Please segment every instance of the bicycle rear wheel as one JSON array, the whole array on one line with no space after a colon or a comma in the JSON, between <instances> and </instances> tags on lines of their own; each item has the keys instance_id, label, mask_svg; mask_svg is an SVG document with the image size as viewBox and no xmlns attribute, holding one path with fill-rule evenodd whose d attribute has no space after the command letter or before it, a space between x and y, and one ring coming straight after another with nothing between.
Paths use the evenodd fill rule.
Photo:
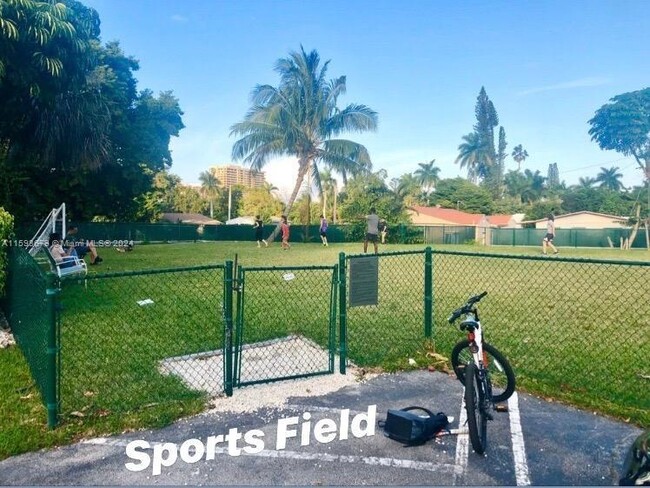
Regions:
<instances>
[{"instance_id":1,"label":"bicycle rear wheel","mask_svg":"<svg viewBox=\"0 0 650 488\"><path fill-rule=\"evenodd\" d=\"M478 369L474 363L470 363L466 365L465 374L465 404L467 412L467 421L470 440L473 448L476 453L482 455L485 451L487 443L487 421L486 414L484 410L484 395L479 376Z\"/></svg>"},{"instance_id":2,"label":"bicycle rear wheel","mask_svg":"<svg viewBox=\"0 0 650 488\"><path fill-rule=\"evenodd\" d=\"M486 357L487 364L485 366L489 373L492 390L492 401L495 403L506 401L512 394L515 391L516 383L514 372L509 362L502 353L490 344L484 342L483 346ZM469 363L473 363L473 356L469 348L469 340L465 339L457 343L453 349L451 355L451 363L458 380L465 385L465 366Z\"/></svg>"}]
</instances>

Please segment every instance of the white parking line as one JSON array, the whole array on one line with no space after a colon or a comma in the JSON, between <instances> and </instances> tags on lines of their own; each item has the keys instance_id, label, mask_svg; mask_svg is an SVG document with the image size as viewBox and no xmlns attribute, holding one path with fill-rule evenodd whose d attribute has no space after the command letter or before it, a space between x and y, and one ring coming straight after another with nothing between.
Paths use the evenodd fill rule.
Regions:
<instances>
[{"instance_id":1,"label":"white parking line","mask_svg":"<svg viewBox=\"0 0 650 488\"><path fill-rule=\"evenodd\" d=\"M457 439L454 476L454 485L456 486L463 483L464 474L467 466L469 450L469 437L467 431L462 429L467 420L464 397L464 387L463 391L459 417L459 431Z\"/></svg>"},{"instance_id":2,"label":"white parking line","mask_svg":"<svg viewBox=\"0 0 650 488\"><path fill-rule=\"evenodd\" d=\"M521 425L518 401L518 396L516 392L508 399L508 407L510 423L510 427L513 451L515 469L516 481L517 486L527 486L531 484L527 462L523 433Z\"/></svg>"}]
</instances>

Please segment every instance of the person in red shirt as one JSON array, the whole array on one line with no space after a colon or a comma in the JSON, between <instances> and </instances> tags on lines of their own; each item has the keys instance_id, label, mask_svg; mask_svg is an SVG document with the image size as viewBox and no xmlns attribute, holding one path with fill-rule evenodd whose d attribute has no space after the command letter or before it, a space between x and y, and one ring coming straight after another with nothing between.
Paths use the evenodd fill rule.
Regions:
<instances>
[{"instance_id":1,"label":"person in red shirt","mask_svg":"<svg viewBox=\"0 0 650 488\"><path fill-rule=\"evenodd\" d=\"M289 237L290 235L289 226L287 222L287 217L284 215L282 215L281 225L282 243L282 249L287 250L291 247L289 243Z\"/></svg>"}]
</instances>

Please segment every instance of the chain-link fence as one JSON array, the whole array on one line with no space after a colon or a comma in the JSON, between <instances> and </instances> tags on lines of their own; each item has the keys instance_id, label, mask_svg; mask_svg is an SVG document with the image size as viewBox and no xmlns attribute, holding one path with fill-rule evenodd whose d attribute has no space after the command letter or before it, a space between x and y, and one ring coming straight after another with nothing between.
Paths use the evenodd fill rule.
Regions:
<instances>
[{"instance_id":1,"label":"chain-link fence","mask_svg":"<svg viewBox=\"0 0 650 488\"><path fill-rule=\"evenodd\" d=\"M597 248L620 247L623 240L630 238L632 232L631 228L606 228L602 229L556 229L554 240L554 244L560 247L590 247ZM528 246L540 246L543 238L546 234L546 229L526 228L520 229L490 228L491 245ZM642 249L647 247L646 236L642 228L637 234L632 247Z\"/></svg>"},{"instance_id":2,"label":"chain-link fence","mask_svg":"<svg viewBox=\"0 0 650 488\"><path fill-rule=\"evenodd\" d=\"M63 312L61 331L62 355L61 384L62 405L65 412L75 411L87 414L101 414L130 411L149 405L199 398L207 393L218 394L224 390L223 344L224 265L211 265L191 268L97 275L84 280L66 282L61 297Z\"/></svg>"},{"instance_id":3,"label":"chain-link fence","mask_svg":"<svg viewBox=\"0 0 650 488\"><path fill-rule=\"evenodd\" d=\"M59 340L56 303L58 291L58 283L56 275L45 271L48 259L41 255L35 259L22 247L8 247L6 315L12 332L26 360L35 383L39 390L48 413L48 425L52 427L56 425L59 406Z\"/></svg>"},{"instance_id":4,"label":"chain-link fence","mask_svg":"<svg viewBox=\"0 0 650 488\"><path fill-rule=\"evenodd\" d=\"M337 283L338 266L311 266L306 267L273 267L239 268L238 279L238 299L235 342L237 351L234 360L234 384L237 386L334 372Z\"/></svg>"},{"instance_id":5,"label":"chain-link fence","mask_svg":"<svg viewBox=\"0 0 650 488\"><path fill-rule=\"evenodd\" d=\"M343 305L347 306L345 321L348 357L356 364L364 366L383 365L403 366L406 358L422 345L424 338L431 333L426 330L425 296L431 296L430 291L426 293L425 274L426 252L422 251L408 252L382 253L376 256L363 254L346 256L346 291ZM365 279L364 274L365 268L377 266L376 274ZM361 300L354 299L355 294L361 294ZM355 266L355 262L359 262L360 266Z\"/></svg>"},{"instance_id":6,"label":"chain-link fence","mask_svg":"<svg viewBox=\"0 0 650 488\"><path fill-rule=\"evenodd\" d=\"M563 400L598 411L619 415L641 424L650 424L650 372L647 359L650 348L649 263L584 260L553 257L495 255L433 250L346 256L341 253L338 265L279 268L240 267L233 274L232 264L102 275L64 282L60 298L63 308L59 338L56 332L55 286L48 284L48 276L28 254L19 248L10 250L8 318L48 406L56 409L59 390L64 411L98 415L131 411L157 405L198 400L243 385L335 371L335 351L359 365L397 369L408 365L409 358L426 359L421 352L433 343L435 354L449 356L454 343L464 336L445 319L472 294L489 291L479 306L487 340L506 355L514 367L520 389ZM56 377L59 339L61 345L60 388Z\"/></svg>"},{"instance_id":7,"label":"chain-link fence","mask_svg":"<svg viewBox=\"0 0 650 488\"><path fill-rule=\"evenodd\" d=\"M650 347L650 263L619 262L538 257L507 256L434 251L434 309L436 346L439 351L451 351L453 344L464 335L445 321L449 314L473 294L488 290L488 295L480 304L481 317L487 340L504 353L514 368L519 384L523 389L551 397L564 399L598 410L605 410L648 423L650 419L650 366L648 362Z\"/></svg>"}]
</instances>

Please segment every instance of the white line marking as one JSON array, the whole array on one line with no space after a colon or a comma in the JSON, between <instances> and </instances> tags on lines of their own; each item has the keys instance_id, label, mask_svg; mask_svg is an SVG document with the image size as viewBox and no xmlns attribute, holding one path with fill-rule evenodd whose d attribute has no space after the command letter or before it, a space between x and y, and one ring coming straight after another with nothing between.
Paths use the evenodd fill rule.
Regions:
<instances>
[{"instance_id":1,"label":"white line marking","mask_svg":"<svg viewBox=\"0 0 650 488\"><path fill-rule=\"evenodd\" d=\"M459 482L462 483L468 460L469 448L469 438L467 430L462 430L467 420L467 416L465 407L464 392L464 387L462 397L459 418L459 431L457 439L454 476L454 485L459 485Z\"/></svg>"},{"instance_id":2,"label":"white line marking","mask_svg":"<svg viewBox=\"0 0 650 488\"><path fill-rule=\"evenodd\" d=\"M340 414L343 408L335 408L327 407L313 406L294 404L289 404L285 407L292 410L298 410L308 412L316 412L333 413ZM356 415L360 413L367 413L367 411L363 411L348 409L351 416L352 415Z\"/></svg>"},{"instance_id":3,"label":"white line marking","mask_svg":"<svg viewBox=\"0 0 650 488\"><path fill-rule=\"evenodd\" d=\"M322 453L299 452L282 450L264 450L260 452L253 454L242 452L242 456L291 459L300 460L313 460L325 462L360 463L375 466L379 466L409 469L424 471L447 473L451 474L455 472L456 466L449 464L445 464L390 458L367 456L345 455L337 455ZM82 443L96 445L124 448L128 445L129 441L118 439L115 440L103 438L97 438L82 441ZM215 448L215 454L228 454L228 448ZM162 442L149 442L151 448L158 444L162 445Z\"/></svg>"},{"instance_id":4,"label":"white line marking","mask_svg":"<svg viewBox=\"0 0 650 488\"><path fill-rule=\"evenodd\" d=\"M508 408L509 412L510 426L515 468L516 482L517 486L527 486L531 484L527 463L523 433L521 425L517 394L515 391L508 400Z\"/></svg>"}]
</instances>

